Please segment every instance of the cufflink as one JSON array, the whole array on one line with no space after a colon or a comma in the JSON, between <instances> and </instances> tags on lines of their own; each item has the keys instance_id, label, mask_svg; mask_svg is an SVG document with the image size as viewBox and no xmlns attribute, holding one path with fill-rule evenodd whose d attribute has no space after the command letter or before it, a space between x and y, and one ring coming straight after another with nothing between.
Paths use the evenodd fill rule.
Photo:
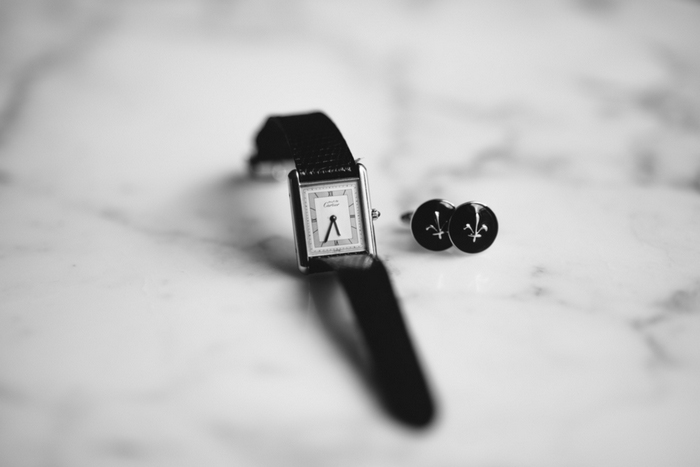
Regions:
<instances>
[{"instance_id":1,"label":"cufflink","mask_svg":"<svg viewBox=\"0 0 700 467\"><path fill-rule=\"evenodd\" d=\"M420 205L415 211L403 214L401 218L404 223L409 223L414 239L424 248L434 251L440 251L448 249L453 245L463 252L470 253L479 253L490 247L498 233L498 221L493 211L486 205L473 201L462 204L456 207L448 201L440 199L432 199Z\"/></svg>"}]
</instances>

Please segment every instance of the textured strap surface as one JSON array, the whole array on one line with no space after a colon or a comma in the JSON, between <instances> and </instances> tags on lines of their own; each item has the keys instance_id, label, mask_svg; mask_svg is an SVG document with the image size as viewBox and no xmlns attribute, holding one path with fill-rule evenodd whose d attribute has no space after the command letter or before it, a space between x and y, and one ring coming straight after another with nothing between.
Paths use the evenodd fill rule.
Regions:
<instances>
[{"instance_id":1,"label":"textured strap surface","mask_svg":"<svg viewBox=\"0 0 700 467\"><path fill-rule=\"evenodd\" d=\"M255 164L264 161L280 161L293 158L301 181L328 180L358 176L357 165L342 135L330 118L320 112L306 114L269 117L256 137L257 152L251 159L250 163Z\"/></svg>"},{"instance_id":2,"label":"textured strap surface","mask_svg":"<svg viewBox=\"0 0 700 467\"><path fill-rule=\"evenodd\" d=\"M394 416L406 423L418 427L428 425L434 416L435 408L427 383L420 366L405 324L385 266L379 259L364 255L348 255L322 258L317 259L336 272L348 296L372 359L374 370L374 377L387 407Z\"/></svg>"}]
</instances>

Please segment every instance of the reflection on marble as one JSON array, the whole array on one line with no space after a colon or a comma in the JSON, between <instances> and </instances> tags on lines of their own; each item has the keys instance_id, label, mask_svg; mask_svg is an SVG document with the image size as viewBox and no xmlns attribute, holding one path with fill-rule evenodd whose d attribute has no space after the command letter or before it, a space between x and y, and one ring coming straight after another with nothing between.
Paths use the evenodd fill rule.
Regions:
<instances>
[{"instance_id":1,"label":"reflection on marble","mask_svg":"<svg viewBox=\"0 0 700 467\"><path fill-rule=\"evenodd\" d=\"M700 55L700 4L690 1L313 2L307 1L45 2L0 2L0 462L5 465L482 466L700 466ZM390 269L409 326L440 402L440 417L430 430L414 432L395 423L383 413L310 300L308 280L296 273L285 185L249 181L244 170L253 135L267 114L323 109L338 123L354 153L369 169L373 203L383 214L376 223L379 251ZM417 247L397 217L431 197L487 202L499 216L500 236L488 251L471 257L452 251L431 254Z\"/></svg>"}]
</instances>

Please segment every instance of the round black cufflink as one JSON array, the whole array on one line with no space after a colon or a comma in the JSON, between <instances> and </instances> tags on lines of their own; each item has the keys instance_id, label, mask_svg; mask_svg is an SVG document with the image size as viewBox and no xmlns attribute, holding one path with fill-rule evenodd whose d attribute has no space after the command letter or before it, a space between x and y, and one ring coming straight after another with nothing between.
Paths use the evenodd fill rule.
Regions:
<instances>
[{"instance_id":1,"label":"round black cufflink","mask_svg":"<svg viewBox=\"0 0 700 467\"><path fill-rule=\"evenodd\" d=\"M442 251L454 246L465 253L479 253L490 247L498 234L498 221L493 211L486 205L473 201L462 204L456 207L448 201L440 199L432 199L422 204L413 212L406 213L401 216L402 221L409 223L414 238L422 247L434 251Z\"/></svg>"}]
</instances>

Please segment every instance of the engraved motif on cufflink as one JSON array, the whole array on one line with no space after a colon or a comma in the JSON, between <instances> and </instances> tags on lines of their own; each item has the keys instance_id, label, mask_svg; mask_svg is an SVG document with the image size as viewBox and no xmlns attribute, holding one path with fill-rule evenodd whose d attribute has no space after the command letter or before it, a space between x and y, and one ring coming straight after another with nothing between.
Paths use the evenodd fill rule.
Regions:
<instances>
[{"instance_id":1,"label":"engraved motif on cufflink","mask_svg":"<svg viewBox=\"0 0 700 467\"><path fill-rule=\"evenodd\" d=\"M415 240L424 248L434 251L440 251L448 249L453 245L463 252L470 253L479 253L489 248L496 238L498 231L498 221L493 211L486 205L473 201L464 203L457 207L448 201L440 199L432 199L422 204L413 212L406 213L401 216L402 221L410 223L411 231Z\"/></svg>"},{"instance_id":2,"label":"engraved motif on cufflink","mask_svg":"<svg viewBox=\"0 0 700 467\"><path fill-rule=\"evenodd\" d=\"M455 210L455 206L446 200L434 199L421 204L414 212L404 214L401 219L405 222L409 222L413 236L419 245L429 250L436 251L441 251L452 247L452 243L449 237L448 229L450 220Z\"/></svg>"},{"instance_id":3,"label":"engraved motif on cufflink","mask_svg":"<svg viewBox=\"0 0 700 467\"><path fill-rule=\"evenodd\" d=\"M479 253L490 247L493 243L498 233L498 221L493 211L487 206L481 203L475 202L467 202L457 207L450 220L448 231L450 239L456 248L467 253Z\"/></svg>"}]
</instances>

